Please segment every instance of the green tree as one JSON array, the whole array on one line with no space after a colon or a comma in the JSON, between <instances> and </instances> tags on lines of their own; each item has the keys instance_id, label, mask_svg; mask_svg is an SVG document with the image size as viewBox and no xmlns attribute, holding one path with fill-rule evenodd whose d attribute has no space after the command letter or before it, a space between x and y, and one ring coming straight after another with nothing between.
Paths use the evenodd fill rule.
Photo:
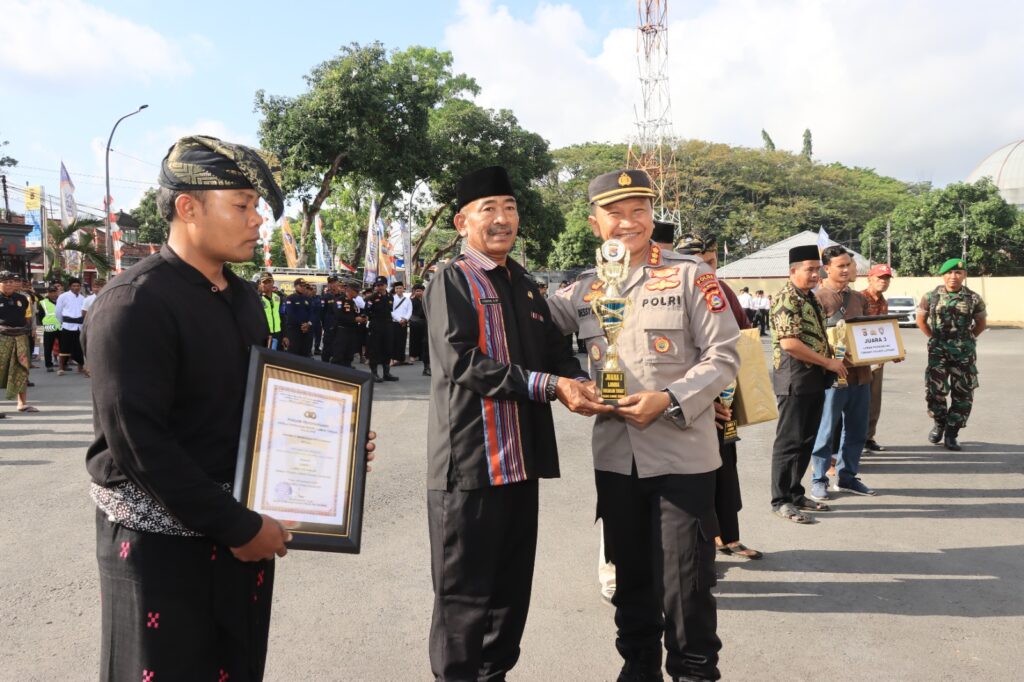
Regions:
<instances>
[{"instance_id":1,"label":"green tree","mask_svg":"<svg viewBox=\"0 0 1024 682\"><path fill-rule=\"evenodd\" d=\"M806 128L803 134L803 143L801 155L809 162L812 158L813 153L812 140L812 135L810 129Z\"/></svg>"},{"instance_id":2,"label":"green tree","mask_svg":"<svg viewBox=\"0 0 1024 682\"><path fill-rule=\"evenodd\" d=\"M762 128L761 132L761 136L763 141L763 146L766 151L772 152L776 151L776 146L772 139L766 130Z\"/></svg>"},{"instance_id":3,"label":"green tree","mask_svg":"<svg viewBox=\"0 0 1024 682\"><path fill-rule=\"evenodd\" d=\"M0 152L0 169L7 167L13 167L17 165L17 160ZM0 149L1 149L9 144L9 141L5 140L0 140Z\"/></svg>"},{"instance_id":4,"label":"green tree","mask_svg":"<svg viewBox=\"0 0 1024 682\"><path fill-rule=\"evenodd\" d=\"M886 221L891 221L892 266L903 275L933 275L944 260L962 255L963 249L963 236L966 231L967 261L971 274L994 275L1017 273L1024 259L1024 222L1019 211L1003 199L992 182L986 178L972 184L957 183L913 197L887 214L871 220L865 231L865 238L876 244L885 244Z\"/></svg>"},{"instance_id":5,"label":"green tree","mask_svg":"<svg viewBox=\"0 0 1024 682\"><path fill-rule=\"evenodd\" d=\"M128 213L139 223L138 234L138 241L142 243L162 244L166 242L170 227L160 214L157 206L156 199L158 190L154 187L146 190L137 207Z\"/></svg>"},{"instance_id":6,"label":"green tree","mask_svg":"<svg viewBox=\"0 0 1024 682\"><path fill-rule=\"evenodd\" d=\"M389 54L380 42L364 46L352 44L341 49L340 55L313 68L306 77L307 91L295 97L270 96L261 90L256 93L255 106L261 117L259 132L262 146L277 153L283 163L283 190L299 200L303 209L299 238L299 265L305 265L307 258L307 240L314 218L331 194L334 181L353 174L369 179L387 203L404 188L411 188L416 177L423 177L430 159L426 149L430 114L446 100L464 93L476 94L478 87L469 77L451 72L451 54L417 46Z\"/></svg>"},{"instance_id":7,"label":"green tree","mask_svg":"<svg viewBox=\"0 0 1024 682\"><path fill-rule=\"evenodd\" d=\"M59 222L49 221L48 235L50 243L46 247L50 267L45 276L46 281L64 280L66 276L81 276L86 260L90 261L102 277L108 277L112 267L104 252L98 246L95 239L95 229L104 225L102 220L80 220L65 229ZM76 252L79 256L79 266L76 272L64 272L62 256L68 252Z\"/></svg>"}]
</instances>

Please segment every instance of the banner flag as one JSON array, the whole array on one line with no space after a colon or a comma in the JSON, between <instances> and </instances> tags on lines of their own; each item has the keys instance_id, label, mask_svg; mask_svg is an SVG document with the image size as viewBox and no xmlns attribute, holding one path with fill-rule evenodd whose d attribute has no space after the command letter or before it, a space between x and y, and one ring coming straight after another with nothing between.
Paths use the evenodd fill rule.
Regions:
<instances>
[{"instance_id":1,"label":"banner flag","mask_svg":"<svg viewBox=\"0 0 1024 682\"><path fill-rule=\"evenodd\" d=\"M314 220L315 241L316 253L316 266L318 270L326 270L330 269L330 261L323 233L321 216L317 214Z\"/></svg>"},{"instance_id":2,"label":"banner flag","mask_svg":"<svg viewBox=\"0 0 1024 682\"><path fill-rule=\"evenodd\" d=\"M367 284L372 285L378 275L378 266L379 252L378 235L376 227L379 209L375 197L371 201L366 242L366 249L364 261L364 272L363 281Z\"/></svg>"},{"instance_id":3,"label":"banner flag","mask_svg":"<svg viewBox=\"0 0 1024 682\"><path fill-rule=\"evenodd\" d=\"M41 193L41 187L26 187L24 203L25 203L25 224L33 226L31 230L25 237L25 245L29 248L38 248L42 246Z\"/></svg>"},{"instance_id":4,"label":"banner flag","mask_svg":"<svg viewBox=\"0 0 1024 682\"><path fill-rule=\"evenodd\" d=\"M284 217L282 225L282 240L288 268L295 268L297 263L297 255L296 242L287 217Z\"/></svg>"},{"instance_id":5,"label":"banner flag","mask_svg":"<svg viewBox=\"0 0 1024 682\"><path fill-rule=\"evenodd\" d=\"M820 227L818 232L817 243L818 250L820 255L823 250L829 247L831 241L828 234L825 230L824 227Z\"/></svg>"},{"instance_id":6,"label":"banner flag","mask_svg":"<svg viewBox=\"0 0 1024 682\"><path fill-rule=\"evenodd\" d=\"M389 284L394 280L394 265L392 247L389 237L389 231L382 219L378 216L376 225L378 249L377 267L379 276L387 277Z\"/></svg>"},{"instance_id":7,"label":"banner flag","mask_svg":"<svg viewBox=\"0 0 1024 682\"><path fill-rule=\"evenodd\" d=\"M74 197L75 187L63 162L61 162L60 175L61 222L62 225L65 229L75 224L77 220L77 205Z\"/></svg>"}]
</instances>

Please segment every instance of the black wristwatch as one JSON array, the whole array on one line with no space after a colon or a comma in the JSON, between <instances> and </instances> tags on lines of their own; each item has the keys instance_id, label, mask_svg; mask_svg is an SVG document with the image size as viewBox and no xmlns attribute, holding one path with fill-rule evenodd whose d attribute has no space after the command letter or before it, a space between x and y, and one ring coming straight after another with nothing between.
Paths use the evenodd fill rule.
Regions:
<instances>
[{"instance_id":1,"label":"black wristwatch","mask_svg":"<svg viewBox=\"0 0 1024 682\"><path fill-rule=\"evenodd\" d=\"M545 386L545 398L547 402L553 402L557 399L556 388L557 382L559 378L557 375L551 374Z\"/></svg>"}]
</instances>

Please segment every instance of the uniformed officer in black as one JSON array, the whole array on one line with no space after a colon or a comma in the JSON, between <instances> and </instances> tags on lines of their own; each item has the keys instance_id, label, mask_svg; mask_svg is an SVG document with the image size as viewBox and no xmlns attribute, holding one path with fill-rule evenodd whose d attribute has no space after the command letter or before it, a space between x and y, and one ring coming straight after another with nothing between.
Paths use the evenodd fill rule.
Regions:
<instances>
[{"instance_id":1,"label":"uniformed officer in black","mask_svg":"<svg viewBox=\"0 0 1024 682\"><path fill-rule=\"evenodd\" d=\"M398 381L398 377L393 376L390 371L390 362L394 341L392 320L393 304L393 296L387 290L387 277L380 276L375 280L374 291L366 300L365 312L368 319L368 336L367 343L370 359L370 367L376 382L389 381ZM383 366L383 377L379 376L377 372L377 365Z\"/></svg>"},{"instance_id":2,"label":"uniformed officer in black","mask_svg":"<svg viewBox=\"0 0 1024 682\"><path fill-rule=\"evenodd\" d=\"M423 376L431 376L429 352L429 344L427 332L427 323L423 303L423 297L425 290L425 285L418 283L412 286L411 303L412 311L409 321L409 340L410 356L414 358L418 357L423 363Z\"/></svg>"},{"instance_id":3,"label":"uniformed officer in black","mask_svg":"<svg viewBox=\"0 0 1024 682\"><path fill-rule=\"evenodd\" d=\"M353 356L359 350L359 323L366 321L357 303L358 295L358 288L354 282L345 282L344 291L336 295L331 303L331 313L334 323L334 329L332 335L332 346L328 349L325 338L324 357L329 357L332 363L351 368Z\"/></svg>"},{"instance_id":4,"label":"uniformed officer in black","mask_svg":"<svg viewBox=\"0 0 1024 682\"><path fill-rule=\"evenodd\" d=\"M333 341L336 327L335 313L336 309L334 304L341 295L340 285L338 277L333 275L328 277L324 291L319 297L321 309L320 314L320 325L322 332L322 338L318 337L315 343L314 353L320 349L321 359L325 362L332 362Z\"/></svg>"},{"instance_id":5,"label":"uniformed officer in black","mask_svg":"<svg viewBox=\"0 0 1024 682\"><path fill-rule=\"evenodd\" d=\"M300 277L294 281L294 292L286 298L283 308L285 320L285 333L288 346L287 351L307 358L312 354L315 316L310 296L305 293L307 283Z\"/></svg>"}]
</instances>

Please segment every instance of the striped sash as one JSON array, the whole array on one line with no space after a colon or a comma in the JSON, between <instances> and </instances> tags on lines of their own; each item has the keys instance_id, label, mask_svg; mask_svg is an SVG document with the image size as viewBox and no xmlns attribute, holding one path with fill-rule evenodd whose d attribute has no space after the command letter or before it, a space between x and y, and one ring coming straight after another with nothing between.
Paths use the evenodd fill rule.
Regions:
<instances>
[{"instance_id":1,"label":"striped sash","mask_svg":"<svg viewBox=\"0 0 1024 682\"><path fill-rule=\"evenodd\" d=\"M523 481L527 479L519 425L518 402L481 397L481 404L484 426L485 450L490 484L496 486ZM501 304L497 292L481 267L467 258L454 262L469 284L478 320L479 337L478 346L482 352L501 364L510 364L510 359Z\"/></svg>"}]
</instances>

